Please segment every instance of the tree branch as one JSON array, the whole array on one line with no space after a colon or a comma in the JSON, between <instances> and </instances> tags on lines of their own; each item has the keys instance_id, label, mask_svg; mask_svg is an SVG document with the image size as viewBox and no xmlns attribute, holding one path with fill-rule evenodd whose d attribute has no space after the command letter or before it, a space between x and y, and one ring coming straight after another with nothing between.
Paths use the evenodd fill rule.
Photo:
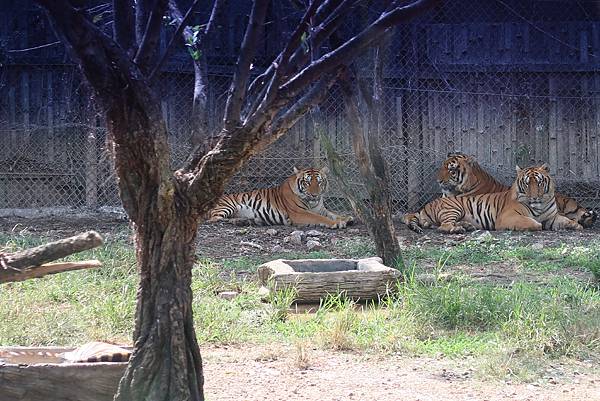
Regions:
<instances>
[{"instance_id":1,"label":"tree branch","mask_svg":"<svg viewBox=\"0 0 600 401\"><path fill-rule=\"evenodd\" d=\"M87 260L87 261L52 263L43 264L38 266L32 266L26 269L20 270L4 270L0 269L0 283L22 281L34 278L40 278L52 274L75 270L98 268L103 265L97 260Z\"/></svg>"},{"instance_id":2,"label":"tree branch","mask_svg":"<svg viewBox=\"0 0 600 401\"><path fill-rule=\"evenodd\" d=\"M147 25L149 19L150 11L155 0L135 0L135 31L136 49L139 49L143 40L143 38Z\"/></svg>"},{"instance_id":3,"label":"tree branch","mask_svg":"<svg viewBox=\"0 0 600 401\"><path fill-rule=\"evenodd\" d=\"M68 0L38 0L51 16L51 22L68 50L80 66L89 83L95 90L107 113L108 130L114 143L115 165L119 178L118 183L124 208L133 221L138 222L143 220L143 215L148 212L142 205L143 196L157 196L168 204L172 190L166 187L173 184L169 161L170 156L166 127L163 121L159 103L153 91L148 87L139 70L129 59L126 53L110 38L86 18L83 12L72 7ZM136 121L127 125L116 122Z\"/></svg>"},{"instance_id":4,"label":"tree branch","mask_svg":"<svg viewBox=\"0 0 600 401\"><path fill-rule=\"evenodd\" d=\"M201 214L207 211L222 192L227 181L222 178L229 177L237 170L252 156L264 149L284 135L291 126L315 104L320 101L326 92L336 80L337 75L330 75L323 78L302 97L286 112L269 127L265 126L280 107L280 104L273 104L270 109L254 115L252 120L247 122L243 127L238 127L233 133L223 132L216 146L203 157L196 169L189 171L182 170L177 173L182 179L189 181L187 193L191 199L191 207L197 208L202 205L202 209L197 211Z\"/></svg>"},{"instance_id":5,"label":"tree branch","mask_svg":"<svg viewBox=\"0 0 600 401\"><path fill-rule=\"evenodd\" d=\"M151 72L148 77L148 81L152 81L155 74L159 70L166 59L173 44L176 39L183 31L186 26L193 15L193 12L198 4L200 0L194 0L194 1L186 13L182 18L176 18L179 24L175 32L168 43L164 52L160 59ZM169 1L170 8L174 0Z\"/></svg>"},{"instance_id":6,"label":"tree branch","mask_svg":"<svg viewBox=\"0 0 600 401\"><path fill-rule=\"evenodd\" d=\"M94 231L89 231L81 234L28 249L10 254L0 255L0 272L2 272L2 280L10 282L11 272L16 274L20 273L29 268L62 258L71 254L94 248L102 244L103 241L100 235Z\"/></svg>"},{"instance_id":7,"label":"tree branch","mask_svg":"<svg viewBox=\"0 0 600 401\"><path fill-rule=\"evenodd\" d=\"M304 88L313 81L321 74L330 72L338 66L348 62L354 55L363 51L375 41L381 38L390 27L409 20L441 2L441 0L418 0L404 7L398 7L384 13L375 21L360 33L338 48L327 53L312 63L295 76L282 87L281 91L286 97L291 98L295 96Z\"/></svg>"},{"instance_id":8,"label":"tree branch","mask_svg":"<svg viewBox=\"0 0 600 401\"><path fill-rule=\"evenodd\" d=\"M314 106L321 102L327 93L328 89L336 82L337 74L324 77L318 82L303 96L282 115L278 118L274 120L267 132L261 139L255 150L258 152L262 151L281 137L304 115Z\"/></svg>"},{"instance_id":9,"label":"tree branch","mask_svg":"<svg viewBox=\"0 0 600 401\"><path fill-rule=\"evenodd\" d=\"M231 131L240 124L241 110L245 96L248 77L250 70L250 66L254 57L263 27L263 23L265 18L269 0L255 0L252 9L249 22L246 31L241 47L237 63L237 67L232 80L225 108L224 123L224 127L226 131Z\"/></svg>"},{"instance_id":10,"label":"tree branch","mask_svg":"<svg viewBox=\"0 0 600 401\"><path fill-rule=\"evenodd\" d=\"M291 55L294 50L300 46L303 34L308 38L309 22L316 12L321 2L320 0L314 0L306 11L296 28L288 40L284 48L276 59L269 68L272 68L272 72L266 91L261 91L260 96L256 96L256 99L250 107L246 114L251 115L258 109L264 109L272 100L275 95L283 77L287 75Z\"/></svg>"},{"instance_id":11,"label":"tree branch","mask_svg":"<svg viewBox=\"0 0 600 401\"><path fill-rule=\"evenodd\" d=\"M113 0L113 32L115 41L128 53L131 52L135 45L134 30L134 25L133 6L131 0Z\"/></svg>"},{"instance_id":12,"label":"tree branch","mask_svg":"<svg viewBox=\"0 0 600 401\"><path fill-rule=\"evenodd\" d=\"M134 61L143 71L148 72L153 56L156 54L158 46L157 45L160 37L162 20L167 7L167 0L156 0L147 20L144 32L135 57Z\"/></svg>"},{"instance_id":13,"label":"tree branch","mask_svg":"<svg viewBox=\"0 0 600 401\"><path fill-rule=\"evenodd\" d=\"M337 16L334 20L339 24L343 19L352 9L351 3L357 0L329 0L322 4L316 11L314 18L314 23L318 25L322 23L326 20L330 20L332 15ZM250 85L248 91L249 96L253 97L263 90L266 84L271 81L275 72L275 63L272 63L265 71L254 79ZM288 63L291 68L285 73L290 74L297 72L300 67L308 60L308 53L296 43L295 50ZM315 28L314 32L310 32L307 40L316 46L320 46L326 38L321 28ZM327 26L332 28L338 25L331 23Z\"/></svg>"},{"instance_id":14,"label":"tree branch","mask_svg":"<svg viewBox=\"0 0 600 401\"><path fill-rule=\"evenodd\" d=\"M192 132L192 141L194 149L184 164L184 169L190 169L197 165L202 157L215 145L213 139L209 138L208 125L208 100L207 89L208 76L207 57L206 57L208 45L213 39L216 29L218 16L222 13L227 4L227 0L215 0L208 23L202 33L197 39L197 43L191 46L192 52L200 52L200 56L197 60L192 57L194 68L194 89L191 120ZM170 0L169 3L171 17L180 22L183 18L175 0ZM193 41L193 30L187 25L183 31L184 42L189 43Z\"/></svg>"}]
</instances>

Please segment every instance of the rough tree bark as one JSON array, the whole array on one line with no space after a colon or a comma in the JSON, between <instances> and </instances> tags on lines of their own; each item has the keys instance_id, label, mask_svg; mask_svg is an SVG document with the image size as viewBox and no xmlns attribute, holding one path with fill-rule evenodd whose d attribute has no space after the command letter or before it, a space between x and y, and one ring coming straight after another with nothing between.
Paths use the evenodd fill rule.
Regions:
<instances>
[{"instance_id":1,"label":"rough tree bark","mask_svg":"<svg viewBox=\"0 0 600 401\"><path fill-rule=\"evenodd\" d=\"M359 92L356 87L357 78L349 68L345 69L339 80L343 96L347 119L352 136L352 146L363 181L367 189L371 207L366 206L363 201L350 187L344 175L342 163L328 139L322 136L330 163L331 170L342 184L344 193L350 200L354 211L367 226L375 242L377 255L381 257L386 265L396 267L403 270L404 266L400 248L393 223L387 166L383 158L378 142L381 120L381 105L382 89L381 74L383 65L382 58L382 46L378 46L375 50L376 54L374 68L373 90L370 94L363 90L362 94L368 109L368 125L362 119L358 100Z\"/></svg>"},{"instance_id":2,"label":"rough tree bark","mask_svg":"<svg viewBox=\"0 0 600 401\"><path fill-rule=\"evenodd\" d=\"M277 140L305 113L322 98L335 79L340 67L370 46L390 28L431 8L438 0L418 0L404 7L397 5L387 10L355 36L334 50L325 51L323 55L309 64L303 49L305 37L314 46L323 44L338 27L345 16L358 6L354 0L313 0L275 61L260 78L249 85L250 69L264 22L268 0L254 1L229 92L221 130L215 145L210 147L196 146L184 165L175 172L171 172L167 132L157 96L148 77L157 63L156 47L162 15L168 7L174 20L188 13L175 13L179 9L177 0L136 0L113 0L114 39L101 32L90 20L83 9L75 7L73 0L37 0L47 11L54 28L94 90L106 113L109 137L112 142L120 196L134 228L140 281L138 290L133 353L115 399L123 401L152 400L204 400L201 356L194 331L192 311L191 272L194 263L196 232L201 217L222 194L226 181L253 155ZM309 30L308 21L319 21L318 29ZM212 5L215 14L221 2Z\"/></svg>"}]
</instances>

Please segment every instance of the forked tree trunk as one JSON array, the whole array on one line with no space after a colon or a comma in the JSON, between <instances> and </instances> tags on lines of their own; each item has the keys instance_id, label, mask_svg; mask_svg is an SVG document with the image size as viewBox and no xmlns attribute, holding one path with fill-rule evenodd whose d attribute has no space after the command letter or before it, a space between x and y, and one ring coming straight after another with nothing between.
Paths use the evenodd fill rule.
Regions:
<instances>
[{"instance_id":1,"label":"forked tree trunk","mask_svg":"<svg viewBox=\"0 0 600 401\"><path fill-rule=\"evenodd\" d=\"M136 325L134 335L136 341L134 351L126 371L120 383L115 400L129 401L134 400L203 400L203 384L202 363L193 323L192 306L191 273L195 256L196 219L188 215L177 216L175 212L165 226L149 221L145 227L136 227L137 258L141 278L137 296Z\"/></svg>"},{"instance_id":2,"label":"forked tree trunk","mask_svg":"<svg viewBox=\"0 0 600 401\"><path fill-rule=\"evenodd\" d=\"M150 400L157 401L189 400L194 401L204 400L201 356L194 329L192 307L191 272L195 258L195 242L199 219L199 209L190 207L186 184L177 180L169 168L169 151L161 147L166 145L166 127L159 111L158 102L150 94L143 99L137 96L123 99L127 107L109 108L108 113L111 133L119 137L127 139L114 149L117 155L115 165L119 178L119 187L124 206L132 221L135 234L137 264L140 277L137 295L133 353L129 364L119 385L115 400L124 401ZM145 159L125 156L132 152L143 152L158 159L152 165L145 165ZM135 126L139 132L126 131Z\"/></svg>"}]
</instances>

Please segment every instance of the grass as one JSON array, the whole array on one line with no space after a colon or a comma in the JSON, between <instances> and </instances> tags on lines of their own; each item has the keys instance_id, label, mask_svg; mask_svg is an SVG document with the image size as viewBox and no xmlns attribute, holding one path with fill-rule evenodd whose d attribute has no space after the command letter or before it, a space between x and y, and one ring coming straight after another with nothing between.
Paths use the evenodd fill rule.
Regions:
<instances>
[{"instance_id":1,"label":"grass","mask_svg":"<svg viewBox=\"0 0 600 401\"><path fill-rule=\"evenodd\" d=\"M597 276L600 243L584 247L561 245L536 250L512 243L509 239L469 241L447 249L431 247L410 248L405 251L410 269L395 295L376 303L357 304L338 295L326 298L316 314L290 314L287 309L294 297L293 290L274 293L269 304L260 301L257 283L251 274L263 262L274 257L244 258L220 261L204 259L193 269L194 311L198 338L201 343L286 343L295 346L299 368L311 365L307 349L315 346L327 349L438 356L453 358L473 357L481 375L528 381L536 378L547 362L558 358L598 360L600 348L600 293L596 287L573 277L549 274L564 269L588 270ZM133 324L137 278L134 252L129 243L117 240L96 249L79 254L72 259L98 258L105 265L101 269L63 273L41 279L0 286L0 345L70 345L92 340L130 341ZM494 262L512 263L527 271L547 277L544 285L523 281L507 285L477 282L466 276L457 275L445 280L438 279L458 265L482 265ZM0 247L10 251L43 243L43 238L0 235ZM368 241L353 241L341 245L349 256L358 257L373 253ZM431 266L436 280L427 283L419 280L421 266ZM241 295L230 301L218 298L218 292L233 289ZM329 257L322 252L283 257Z\"/></svg>"}]
</instances>

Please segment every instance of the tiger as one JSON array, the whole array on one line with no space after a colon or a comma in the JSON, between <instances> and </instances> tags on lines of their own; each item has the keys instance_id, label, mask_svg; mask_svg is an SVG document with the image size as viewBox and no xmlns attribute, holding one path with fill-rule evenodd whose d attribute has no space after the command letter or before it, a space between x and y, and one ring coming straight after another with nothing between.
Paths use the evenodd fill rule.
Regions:
<instances>
[{"instance_id":1,"label":"tiger","mask_svg":"<svg viewBox=\"0 0 600 401\"><path fill-rule=\"evenodd\" d=\"M327 227L333 229L345 227L353 222L353 218L349 216L341 216L326 209L324 205L323 196L327 189L328 185L327 175L328 171L327 167L321 169L311 168L300 170L294 167L293 174L284 181L280 186L233 194L225 195L219 198L216 204L207 214L208 221L212 222L235 217L253 220L257 225L313 225Z\"/></svg>"},{"instance_id":2,"label":"tiger","mask_svg":"<svg viewBox=\"0 0 600 401\"><path fill-rule=\"evenodd\" d=\"M43 359L54 359L64 363L82 363L105 362L124 362L128 361L131 355L130 351L119 346L103 342L94 341L87 343L80 347L68 352L44 351L26 349L20 350L3 351L1 355L4 361L10 361L16 363L22 363L33 358L40 361Z\"/></svg>"},{"instance_id":3,"label":"tiger","mask_svg":"<svg viewBox=\"0 0 600 401\"><path fill-rule=\"evenodd\" d=\"M422 234L423 228L437 226L439 231L446 233L464 233L475 229L528 231L573 229L578 230L584 229L581 224L562 215L558 214L555 193L555 183L549 172L549 167L545 163L541 166L522 169L517 165L517 176L515 181L508 191L456 197L445 197L439 198L425 205L419 212L402 215L402 221L412 230Z\"/></svg>"},{"instance_id":4,"label":"tiger","mask_svg":"<svg viewBox=\"0 0 600 401\"><path fill-rule=\"evenodd\" d=\"M453 196L466 196L507 191L510 187L499 182L491 175L482 168L473 156L469 156L461 153L449 153L446 160L443 163L438 173L438 180L442 193L442 197ZM594 223L598 214L592 210L588 210L580 205L573 199L561 194L555 193L558 213L565 216L570 219L575 220L585 228L590 228Z\"/></svg>"}]
</instances>

